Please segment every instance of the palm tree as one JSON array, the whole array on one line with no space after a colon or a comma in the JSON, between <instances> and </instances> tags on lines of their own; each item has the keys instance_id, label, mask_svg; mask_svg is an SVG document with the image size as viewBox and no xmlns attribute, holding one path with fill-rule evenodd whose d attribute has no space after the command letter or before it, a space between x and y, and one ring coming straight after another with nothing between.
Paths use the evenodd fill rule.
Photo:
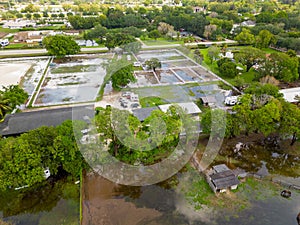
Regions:
<instances>
[{"instance_id":1,"label":"palm tree","mask_svg":"<svg viewBox=\"0 0 300 225\"><path fill-rule=\"evenodd\" d=\"M2 95L1 97L0 95L0 121L2 121L7 111L8 111L12 108L9 105L9 99L3 99Z\"/></svg>"}]
</instances>

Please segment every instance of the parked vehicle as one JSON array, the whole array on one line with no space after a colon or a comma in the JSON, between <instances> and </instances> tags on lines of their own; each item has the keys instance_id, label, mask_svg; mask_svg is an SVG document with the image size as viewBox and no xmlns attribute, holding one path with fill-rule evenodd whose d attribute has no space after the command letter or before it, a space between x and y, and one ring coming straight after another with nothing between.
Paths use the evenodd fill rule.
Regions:
<instances>
[{"instance_id":1,"label":"parked vehicle","mask_svg":"<svg viewBox=\"0 0 300 225\"><path fill-rule=\"evenodd\" d=\"M9 45L9 43L8 39L4 39L0 40L0 44L3 48L4 47Z\"/></svg>"}]
</instances>

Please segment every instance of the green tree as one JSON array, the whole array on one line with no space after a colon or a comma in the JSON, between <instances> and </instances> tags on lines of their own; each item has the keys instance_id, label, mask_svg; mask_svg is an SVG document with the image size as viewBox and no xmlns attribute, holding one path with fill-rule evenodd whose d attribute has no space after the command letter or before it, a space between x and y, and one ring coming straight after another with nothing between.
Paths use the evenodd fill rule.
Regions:
<instances>
[{"instance_id":1,"label":"green tree","mask_svg":"<svg viewBox=\"0 0 300 225\"><path fill-rule=\"evenodd\" d=\"M283 97L283 94L279 92L279 88L278 87L271 84L254 83L244 90L245 93L254 95L259 96L265 95L272 96L275 98L279 98Z\"/></svg>"},{"instance_id":2,"label":"green tree","mask_svg":"<svg viewBox=\"0 0 300 225\"><path fill-rule=\"evenodd\" d=\"M256 47L261 48L267 48L272 44L276 44L277 41L275 37L272 33L267 30L261 30L256 38Z\"/></svg>"},{"instance_id":3,"label":"green tree","mask_svg":"<svg viewBox=\"0 0 300 225\"><path fill-rule=\"evenodd\" d=\"M252 66L256 65L257 64L261 64L265 59L265 53L259 49L251 47L246 47L241 49L236 53L234 55L234 59L238 62L244 65L246 65L246 71L248 72Z\"/></svg>"},{"instance_id":4,"label":"green tree","mask_svg":"<svg viewBox=\"0 0 300 225\"><path fill-rule=\"evenodd\" d=\"M271 53L269 57L265 58L264 62L260 64L260 66L258 69L259 74L263 77L269 75L273 76L277 79L282 81L289 82L297 80L299 76L298 70L299 62L297 57L291 57L288 55L284 53L279 53L275 52L277 53Z\"/></svg>"},{"instance_id":5,"label":"green tree","mask_svg":"<svg viewBox=\"0 0 300 225\"><path fill-rule=\"evenodd\" d=\"M225 111L221 109L214 109L212 110L208 110L202 115L201 120L201 126L204 134L209 134L213 137L217 137L221 138L224 137L226 130L226 123L227 115Z\"/></svg>"},{"instance_id":6,"label":"green tree","mask_svg":"<svg viewBox=\"0 0 300 225\"><path fill-rule=\"evenodd\" d=\"M279 131L281 135L285 138L290 137L292 137L291 144L292 146L296 141L298 137L299 139L300 133L300 110L297 106L284 101L282 101L282 109L280 123Z\"/></svg>"},{"instance_id":7,"label":"green tree","mask_svg":"<svg viewBox=\"0 0 300 225\"><path fill-rule=\"evenodd\" d=\"M158 30L153 30L149 32L148 37L150 38L154 38L152 39L158 40L156 39L160 37L160 34Z\"/></svg>"},{"instance_id":8,"label":"green tree","mask_svg":"<svg viewBox=\"0 0 300 225\"><path fill-rule=\"evenodd\" d=\"M123 46L127 44L132 43L136 41L134 37L130 35L121 33L108 33L106 36L106 40L105 45L108 49L112 49L118 46Z\"/></svg>"},{"instance_id":9,"label":"green tree","mask_svg":"<svg viewBox=\"0 0 300 225\"><path fill-rule=\"evenodd\" d=\"M212 61L219 59L220 55L219 57L220 53L220 49L218 47L214 46L210 46L208 49L207 55L211 62L212 63L214 62Z\"/></svg>"},{"instance_id":10,"label":"green tree","mask_svg":"<svg viewBox=\"0 0 300 225\"><path fill-rule=\"evenodd\" d=\"M67 55L72 55L77 53L80 51L80 47L71 37L63 35L57 35L53 36L48 36L43 39L43 44L47 50L48 52L48 54L55 56L58 58L62 58L66 56Z\"/></svg>"},{"instance_id":11,"label":"green tree","mask_svg":"<svg viewBox=\"0 0 300 225\"><path fill-rule=\"evenodd\" d=\"M233 111L236 112L235 117L236 126L237 126L240 132L243 132L247 134L247 135L253 131L254 129L253 121L254 121L253 117L252 104L252 96L248 94L244 94L239 100L240 104L233 106Z\"/></svg>"},{"instance_id":12,"label":"green tree","mask_svg":"<svg viewBox=\"0 0 300 225\"><path fill-rule=\"evenodd\" d=\"M233 78L238 74L238 70L236 68L236 64L232 62L227 62L223 63L219 68L219 71L222 76L226 77Z\"/></svg>"},{"instance_id":13,"label":"green tree","mask_svg":"<svg viewBox=\"0 0 300 225\"><path fill-rule=\"evenodd\" d=\"M272 99L272 100L262 107L257 109L253 111L253 125L255 130L261 132L264 136L268 136L270 134L274 132L278 129L278 124L280 121L280 119L282 108L279 100L275 99Z\"/></svg>"},{"instance_id":14,"label":"green tree","mask_svg":"<svg viewBox=\"0 0 300 225\"><path fill-rule=\"evenodd\" d=\"M126 66L125 66L120 69L112 74L111 78L112 82L112 86L115 90L119 90L123 87L130 83L131 82L135 82L136 80L133 74L133 65L131 64Z\"/></svg>"},{"instance_id":15,"label":"green tree","mask_svg":"<svg viewBox=\"0 0 300 225\"><path fill-rule=\"evenodd\" d=\"M155 58L150 58L152 59L147 60L145 63L149 69L152 69L155 73L156 69L156 68L160 68L161 66L161 61L160 63L159 59Z\"/></svg>"},{"instance_id":16,"label":"green tree","mask_svg":"<svg viewBox=\"0 0 300 225\"><path fill-rule=\"evenodd\" d=\"M250 30L243 28L241 33L240 33L234 38L239 44L244 45L252 45L255 41L255 37L250 31Z\"/></svg>"},{"instance_id":17,"label":"green tree","mask_svg":"<svg viewBox=\"0 0 300 225\"><path fill-rule=\"evenodd\" d=\"M89 38L90 40L95 38L99 38L102 43L102 41L103 39L107 33L107 28L102 26L102 25L97 24L99 25L97 25L92 29L86 32L86 37L87 41Z\"/></svg>"},{"instance_id":18,"label":"green tree","mask_svg":"<svg viewBox=\"0 0 300 225\"><path fill-rule=\"evenodd\" d=\"M0 97L0 122L2 122L2 120L3 120L6 113L12 109L9 106L9 99L4 99L1 95Z\"/></svg>"},{"instance_id":19,"label":"green tree","mask_svg":"<svg viewBox=\"0 0 300 225\"><path fill-rule=\"evenodd\" d=\"M24 104L27 99L28 99L28 94L22 89L17 85L11 85L9 86L1 88L4 89L0 91L0 121L4 118L5 114L10 112L14 109L19 105Z\"/></svg>"}]
</instances>

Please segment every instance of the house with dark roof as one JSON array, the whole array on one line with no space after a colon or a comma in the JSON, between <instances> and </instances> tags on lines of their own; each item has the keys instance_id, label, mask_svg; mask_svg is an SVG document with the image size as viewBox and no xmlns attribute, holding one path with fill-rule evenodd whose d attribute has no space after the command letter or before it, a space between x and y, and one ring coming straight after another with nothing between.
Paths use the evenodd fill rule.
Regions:
<instances>
[{"instance_id":1,"label":"house with dark roof","mask_svg":"<svg viewBox=\"0 0 300 225\"><path fill-rule=\"evenodd\" d=\"M84 121L89 122L90 118L93 118L95 113L93 106L85 105L87 106L68 107L52 109L42 110L36 111L24 112L12 114L7 115L2 123L0 123L0 136L13 136L22 134L34 129L44 126L57 126L67 120L80 120Z\"/></svg>"},{"instance_id":2,"label":"house with dark roof","mask_svg":"<svg viewBox=\"0 0 300 225\"><path fill-rule=\"evenodd\" d=\"M207 174L207 180L210 186L215 193L222 193L227 191L228 190L233 190L237 189L239 183L240 183L237 177L233 172L233 171L228 168L225 164L219 164L221 165L214 166L211 171Z\"/></svg>"}]
</instances>

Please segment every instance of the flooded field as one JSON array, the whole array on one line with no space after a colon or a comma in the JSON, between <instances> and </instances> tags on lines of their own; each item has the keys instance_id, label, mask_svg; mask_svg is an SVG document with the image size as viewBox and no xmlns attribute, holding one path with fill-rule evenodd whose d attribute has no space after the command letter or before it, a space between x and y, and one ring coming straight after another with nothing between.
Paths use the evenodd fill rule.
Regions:
<instances>
[{"instance_id":1,"label":"flooded field","mask_svg":"<svg viewBox=\"0 0 300 225\"><path fill-rule=\"evenodd\" d=\"M29 95L31 95L38 83L41 78L43 73L46 68L48 61L48 57L42 57L44 58L33 59L31 58L27 59L25 58L21 59L17 59L13 61L9 60L2 60L0 63L0 68L1 72L0 77L0 87L15 84L20 84Z\"/></svg>"},{"instance_id":2,"label":"flooded field","mask_svg":"<svg viewBox=\"0 0 300 225\"><path fill-rule=\"evenodd\" d=\"M98 57L96 54L95 56L83 57L77 57L72 58L72 61L64 62L60 62L54 63L50 66L36 100L34 104L36 106L49 105L80 102L93 101L95 100L99 91L101 85L102 85L106 72L103 67L103 63L107 62L107 58L103 57Z\"/></svg>"},{"instance_id":3,"label":"flooded field","mask_svg":"<svg viewBox=\"0 0 300 225\"><path fill-rule=\"evenodd\" d=\"M143 62L149 59L154 58L158 58L160 62L161 61L170 60L186 59L185 57L175 50L163 50L161 51L158 50L154 51L142 51L136 55L139 61Z\"/></svg>"},{"instance_id":4,"label":"flooded field","mask_svg":"<svg viewBox=\"0 0 300 225\"><path fill-rule=\"evenodd\" d=\"M79 198L80 192L79 185L74 184L74 181L70 181L66 177L53 183L50 182L30 190L25 190L27 189L16 191L12 190L4 193L0 191L0 223L1 225L1 220L8 221L15 225L47 225L51 224L56 225L56 224L67 225L80 225L79 210Z\"/></svg>"},{"instance_id":5,"label":"flooded field","mask_svg":"<svg viewBox=\"0 0 300 225\"><path fill-rule=\"evenodd\" d=\"M152 58L157 58L161 63L161 67L156 69L156 74L158 79L152 79L153 77L146 76L140 71L135 72L137 80L137 84L130 84L129 87L138 87L158 85L173 84L187 83L194 82L205 82L217 80L217 78L209 73L208 71L193 61L189 58L183 55L180 51L174 50L165 50L163 51L143 51L137 54L136 57L141 64L148 60ZM151 70L143 72L153 73Z\"/></svg>"}]
</instances>

